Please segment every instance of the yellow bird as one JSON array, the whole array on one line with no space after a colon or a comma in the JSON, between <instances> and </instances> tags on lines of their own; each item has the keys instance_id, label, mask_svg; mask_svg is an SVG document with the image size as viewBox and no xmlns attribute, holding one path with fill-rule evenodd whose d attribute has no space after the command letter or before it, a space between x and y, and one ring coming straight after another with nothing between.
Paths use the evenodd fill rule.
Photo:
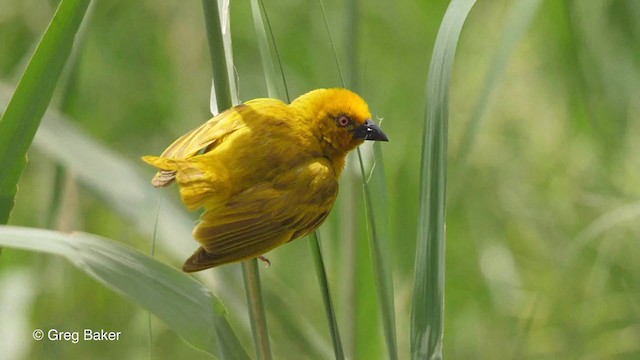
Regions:
<instances>
[{"instance_id":1,"label":"yellow bird","mask_svg":"<svg viewBox=\"0 0 640 360\"><path fill-rule=\"evenodd\" d=\"M161 170L152 179L153 186L164 187L177 180L183 202L190 211L201 208L205 210L192 234L201 246L184 264L183 271L193 272L228 263L258 257L278 246L313 232L323 223L333 206L338 192L338 179L344 167L347 153L366 140L388 141L387 137L372 120L367 103L358 95L347 89L316 89L299 97L290 104L274 99L254 99L225 111L175 141L159 156L146 156L141 159Z\"/></svg>"}]
</instances>

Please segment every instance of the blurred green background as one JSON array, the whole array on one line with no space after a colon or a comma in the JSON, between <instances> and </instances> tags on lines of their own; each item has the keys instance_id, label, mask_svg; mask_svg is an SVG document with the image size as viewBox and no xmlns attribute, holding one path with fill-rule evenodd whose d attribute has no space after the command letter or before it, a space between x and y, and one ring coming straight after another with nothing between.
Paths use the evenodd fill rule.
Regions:
<instances>
[{"instance_id":1,"label":"blurred green background","mask_svg":"<svg viewBox=\"0 0 640 360\"><path fill-rule=\"evenodd\" d=\"M640 359L640 150L640 2L634 0L534 1L479 0L465 25L456 56L451 93L446 285L445 356L453 359ZM160 153L174 139L209 118L210 64L200 1L95 1L84 24L75 60L70 64L51 106L84 131L85 135L105 146L150 178L155 171L138 160L141 155ZM392 2L376 0L358 3L326 0L328 18L348 83L366 99L391 141L382 145L388 190L396 308L400 357L408 359L409 325L418 203L420 152L425 105L425 84L433 43L448 2L439 0ZM150 333L147 313L78 271L60 258L5 249L0 258L0 359L104 358L207 359L153 317ZM353 359L385 359L371 270L359 173L351 168L344 174L339 202L322 230L324 254L347 353ZM55 168L58 160L35 142L21 182L10 224L92 232L150 252L152 237L120 209L68 169ZM307 241L299 240L268 254L273 266L261 270L274 356L278 359L331 359L331 344ZM264 2L281 55L290 94L294 97L315 88L341 85L318 2L283 1ZM58 3L51 0L0 0L0 73L3 102L7 100ZM240 98L246 100L267 95L248 1L234 1L231 6L231 27ZM239 265L230 265L196 276L220 291L241 337L251 347ZM119 342L34 342L30 336L34 328L74 331L90 328L124 332ZM154 256L178 267L197 245L190 237L173 239L183 251L159 245ZM50 209L57 182L64 190L59 209ZM178 201L175 187L162 190ZM118 173L100 175L118 183ZM148 208L169 206L159 200ZM520 25L524 36L512 38ZM478 124L466 135L473 118Z\"/></svg>"}]
</instances>

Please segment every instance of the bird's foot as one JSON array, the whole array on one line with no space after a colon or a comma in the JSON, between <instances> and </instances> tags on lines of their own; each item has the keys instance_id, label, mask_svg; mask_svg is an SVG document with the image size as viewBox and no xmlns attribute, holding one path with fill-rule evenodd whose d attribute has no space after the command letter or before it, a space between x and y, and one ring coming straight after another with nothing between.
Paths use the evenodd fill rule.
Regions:
<instances>
[{"instance_id":1,"label":"bird's foot","mask_svg":"<svg viewBox=\"0 0 640 360\"><path fill-rule=\"evenodd\" d=\"M269 259L263 256L259 256L256 258L262 261L266 264L265 268L267 268L271 266L271 263Z\"/></svg>"}]
</instances>

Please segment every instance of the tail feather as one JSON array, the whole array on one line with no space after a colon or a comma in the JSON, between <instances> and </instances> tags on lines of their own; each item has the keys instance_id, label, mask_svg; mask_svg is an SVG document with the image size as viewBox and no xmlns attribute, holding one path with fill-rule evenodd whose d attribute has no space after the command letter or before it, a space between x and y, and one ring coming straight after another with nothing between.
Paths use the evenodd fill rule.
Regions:
<instances>
[{"instance_id":1,"label":"tail feather","mask_svg":"<svg viewBox=\"0 0 640 360\"><path fill-rule=\"evenodd\" d=\"M142 160L155 167L161 170L156 173L151 182L154 187L165 187L171 184L175 179L177 171L181 166L175 162L177 160L154 156L143 156Z\"/></svg>"},{"instance_id":2,"label":"tail feather","mask_svg":"<svg viewBox=\"0 0 640 360\"><path fill-rule=\"evenodd\" d=\"M226 262L225 259L207 252L204 248L200 247L187 259L182 268L183 271L188 273L195 272L203 270L223 264Z\"/></svg>"},{"instance_id":3,"label":"tail feather","mask_svg":"<svg viewBox=\"0 0 640 360\"><path fill-rule=\"evenodd\" d=\"M141 159L161 170L152 178L152 184L156 187L162 187L167 186L177 179L180 190L182 200L186 207L193 210L203 206L207 200L214 192L213 179L210 174L206 175L204 171L194 162L189 160L173 159L155 156L146 156Z\"/></svg>"},{"instance_id":4,"label":"tail feather","mask_svg":"<svg viewBox=\"0 0 640 360\"><path fill-rule=\"evenodd\" d=\"M176 172L175 170L170 171L164 170L160 170L160 171L156 173L151 182L154 187L165 187L171 184L175 180Z\"/></svg>"}]
</instances>

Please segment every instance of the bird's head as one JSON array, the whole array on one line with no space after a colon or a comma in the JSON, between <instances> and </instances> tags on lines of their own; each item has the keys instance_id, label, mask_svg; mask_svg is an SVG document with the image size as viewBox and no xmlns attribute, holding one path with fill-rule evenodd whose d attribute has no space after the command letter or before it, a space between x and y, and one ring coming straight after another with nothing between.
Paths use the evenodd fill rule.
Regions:
<instances>
[{"instance_id":1,"label":"bird's head","mask_svg":"<svg viewBox=\"0 0 640 360\"><path fill-rule=\"evenodd\" d=\"M365 101L357 94L348 90L340 88L332 89L317 89L298 97L291 105L300 108L305 118L310 122L312 129L326 146L329 153L345 154L367 140L389 141L387 137L382 131L371 119L371 114Z\"/></svg>"}]
</instances>

